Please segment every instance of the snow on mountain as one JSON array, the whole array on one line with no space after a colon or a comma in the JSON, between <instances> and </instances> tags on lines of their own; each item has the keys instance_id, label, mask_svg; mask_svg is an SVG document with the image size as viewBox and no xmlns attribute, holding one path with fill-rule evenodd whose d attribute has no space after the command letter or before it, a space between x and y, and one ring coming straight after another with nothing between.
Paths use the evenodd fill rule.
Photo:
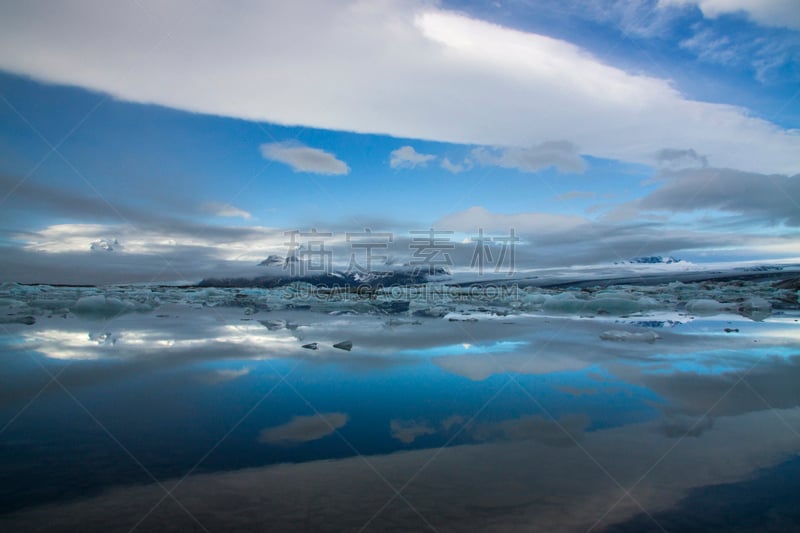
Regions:
<instances>
[{"instance_id":1,"label":"snow on mountain","mask_svg":"<svg viewBox=\"0 0 800 533\"><path fill-rule=\"evenodd\" d=\"M683 263L684 261L675 258L670 256L665 256L652 256L638 257L630 259L626 261L615 262L614 264L666 264Z\"/></svg>"},{"instance_id":2,"label":"snow on mountain","mask_svg":"<svg viewBox=\"0 0 800 533\"><path fill-rule=\"evenodd\" d=\"M280 256L276 255L270 255L258 264L258 266L282 266L286 264L286 259Z\"/></svg>"}]
</instances>

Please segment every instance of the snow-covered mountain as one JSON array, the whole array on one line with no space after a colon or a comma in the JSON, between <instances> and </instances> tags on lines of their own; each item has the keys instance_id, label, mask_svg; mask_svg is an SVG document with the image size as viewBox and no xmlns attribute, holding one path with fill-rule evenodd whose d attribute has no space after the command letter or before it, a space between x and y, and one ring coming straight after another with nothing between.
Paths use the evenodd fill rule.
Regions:
<instances>
[{"instance_id":1,"label":"snow-covered mountain","mask_svg":"<svg viewBox=\"0 0 800 533\"><path fill-rule=\"evenodd\" d=\"M250 278L204 278L198 286L229 287L250 287L273 288L287 285L294 282L304 282L321 287L338 287L342 288L363 286L376 287L402 286L420 284L435 280L440 281L448 278L450 273L446 268L435 266L421 268L407 265L389 266L384 270L374 270L369 272L353 271L346 272L313 268L312 263L295 260L290 256L285 262L281 260L268 262L270 257L261 264L272 267L269 274Z\"/></svg>"},{"instance_id":2,"label":"snow-covered mountain","mask_svg":"<svg viewBox=\"0 0 800 533\"><path fill-rule=\"evenodd\" d=\"M656 256L652 256L638 257L630 259L626 261L621 261L613 263L615 264L670 264L679 263L683 262L683 261L670 256Z\"/></svg>"},{"instance_id":3,"label":"snow-covered mountain","mask_svg":"<svg viewBox=\"0 0 800 533\"><path fill-rule=\"evenodd\" d=\"M286 259L280 256L276 255L270 255L258 264L258 266L282 266L286 264Z\"/></svg>"}]
</instances>

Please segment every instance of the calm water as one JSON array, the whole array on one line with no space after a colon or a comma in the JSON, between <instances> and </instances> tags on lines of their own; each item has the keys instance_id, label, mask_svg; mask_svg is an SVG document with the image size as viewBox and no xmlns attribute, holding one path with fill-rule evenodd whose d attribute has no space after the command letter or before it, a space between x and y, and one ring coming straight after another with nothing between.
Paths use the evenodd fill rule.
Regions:
<instances>
[{"instance_id":1,"label":"calm water","mask_svg":"<svg viewBox=\"0 0 800 533\"><path fill-rule=\"evenodd\" d=\"M153 313L124 315L111 321L51 317L30 325L5 325L0 342L0 524L9 529L186 530L256 529L371 530L607 530L756 529L765 524L779 531L800 527L795 506L800 438L800 330L796 314L778 312L760 322L732 315L674 321L533 316L483 316L477 321L285 311L244 315L241 309L193 309L166 306ZM600 339L608 330L647 334L621 341ZM332 343L352 341L352 351L334 349ZM317 341L317 351L301 347Z\"/></svg>"}]
</instances>

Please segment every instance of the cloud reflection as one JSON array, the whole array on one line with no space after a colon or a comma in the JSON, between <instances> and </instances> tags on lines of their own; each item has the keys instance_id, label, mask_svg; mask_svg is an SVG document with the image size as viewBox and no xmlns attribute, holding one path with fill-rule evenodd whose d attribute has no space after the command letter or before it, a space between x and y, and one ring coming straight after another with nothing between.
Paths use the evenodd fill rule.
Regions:
<instances>
[{"instance_id":1,"label":"cloud reflection","mask_svg":"<svg viewBox=\"0 0 800 533\"><path fill-rule=\"evenodd\" d=\"M307 442L317 440L332 434L338 429L346 425L349 419L348 414L336 412L320 413L308 416L295 416L287 423L277 426L264 429L259 433L258 442L265 444L290 444Z\"/></svg>"}]
</instances>

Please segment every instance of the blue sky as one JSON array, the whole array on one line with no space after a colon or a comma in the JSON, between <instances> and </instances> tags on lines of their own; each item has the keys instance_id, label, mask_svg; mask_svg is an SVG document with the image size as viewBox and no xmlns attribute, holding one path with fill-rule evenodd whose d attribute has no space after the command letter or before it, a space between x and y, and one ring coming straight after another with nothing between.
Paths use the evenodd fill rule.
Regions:
<instances>
[{"instance_id":1,"label":"blue sky","mask_svg":"<svg viewBox=\"0 0 800 533\"><path fill-rule=\"evenodd\" d=\"M3 249L2 280L53 282L195 280L208 275L260 272L254 265L269 254L287 255L285 231L317 229L333 233L329 245L345 263L349 255L344 234L370 228L394 233L393 254L408 252L409 230L432 228L454 231L456 267L468 267L470 239L481 228L491 235L521 234L520 267L533 269L609 262L642 255L669 254L695 261L790 259L799 257L800 195L800 12L786 0L753 3L736 0L427 2L309 1L292 3L240 3L223 9L212 4L150 3L124 5L6 2L0 9L0 240Z\"/></svg>"}]
</instances>

